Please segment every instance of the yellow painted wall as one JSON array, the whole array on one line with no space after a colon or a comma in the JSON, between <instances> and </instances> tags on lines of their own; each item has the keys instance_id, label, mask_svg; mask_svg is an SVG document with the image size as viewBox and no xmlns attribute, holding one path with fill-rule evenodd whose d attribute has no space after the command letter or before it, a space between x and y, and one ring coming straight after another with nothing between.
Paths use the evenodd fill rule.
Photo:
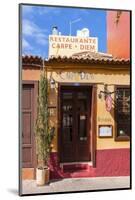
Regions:
<instances>
[{"instance_id":1,"label":"yellow painted wall","mask_svg":"<svg viewBox=\"0 0 135 200\"><path fill-rule=\"evenodd\" d=\"M57 95L57 90L56 88L52 90L50 90L49 95L49 106L52 107L50 106L54 107L54 108L50 110L50 118L49 123L50 121L50 126L53 127L54 125L55 129L55 138L53 140L53 145L52 143L53 147L53 152L57 152L58 148L57 149L58 140L58 136L57 129L58 125L58 121L57 117L58 113L57 107L58 109L58 104L57 99L58 99L57 97L58 93Z\"/></svg>"},{"instance_id":2,"label":"yellow painted wall","mask_svg":"<svg viewBox=\"0 0 135 200\"><path fill-rule=\"evenodd\" d=\"M105 105L105 101L103 97L100 99L99 100L98 95L101 89L103 92L103 86L99 85L98 84L97 95L97 149L106 149L123 148L128 148L130 147L130 143L127 141L119 141L119 142L114 140L115 134L115 130L114 113L114 106L113 104L111 112L106 111ZM111 138L99 138L98 135L98 125L112 125L113 127L113 137ZM114 86L110 86L109 88L108 86L109 91L114 91ZM121 80L121 84L125 83L124 79L123 82ZM112 95L113 100L114 99L114 95ZM115 77L114 80L111 81L116 81ZM119 78L120 80L120 77ZM128 84L128 81L127 82Z\"/></svg>"},{"instance_id":3,"label":"yellow painted wall","mask_svg":"<svg viewBox=\"0 0 135 200\"><path fill-rule=\"evenodd\" d=\"M94 65L93 67L89 67L92 69L83 70L75 69L70 70L66 67L64 67L68 69L62 69L56 68L58 69L51 71L53 72L48 71L48 78L50 78L50 74L56 82L64 82L71 83L75 82L82 83L96 83L97 85L97 149L102 149L123 148L129 148L130 144L128 141L124 142L120 142L114 140L115 131L114 114L113 108L110 113L106 111L105 107L105 103L104 99L99 99L98 96L100 90L104 90L104 86L103 83L106 84L110 84L110 86L108 86L109 91L114 91L114 85L129 85L130 83L130 75L128 71L124 70L118 70L110 69L110 66L108 66L109 70L101 69L94 69ZM58 109L57 98L58 93L57 90L57 85L56 83L56 88L52 91L50 90L49 104L52 106L56 107L56 110L54 107L52 116L50 118L50 123L51 125L56 127L56 133L57 131L58 120L57 117L57 107ZM113 138L99 138L98 135L98 125L112 125L113 127ZM28 69L26 70L22 70L22 80L39 80L40 76L40 70L34 70ZM57 145L58 143L58 135L57 132L54 140L53 143L53 151L58 151ZM77 73L81 71L86 72L88 76L88 79L81 80L79 73ZM73 75L69 78L69 72ZM85 69L85 66L83 66L83 69ZM72 68L71 65L70 68ZM73 68L75 68L74 65ZM113 94L112 97L114 97Z\"/></svg>"}]
</instances>

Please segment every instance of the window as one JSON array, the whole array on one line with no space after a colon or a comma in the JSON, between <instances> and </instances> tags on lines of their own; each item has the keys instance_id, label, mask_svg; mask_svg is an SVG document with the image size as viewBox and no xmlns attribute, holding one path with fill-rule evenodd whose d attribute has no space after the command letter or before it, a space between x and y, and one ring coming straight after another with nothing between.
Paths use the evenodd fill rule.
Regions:
<instances>
[{"instance_id":1,"label":"window","mask_svg":"<svg viewBox=\"0 0 135 200\"><path fill-rule=\"evenodd\" d=\"M116 103L115 107L116 125L116 135L115 140L118 141L125 141L130 139L130 88L126 86L124 87L120 86L116 88L117 93L116 94Z\"/></svg>"}]
</instances>

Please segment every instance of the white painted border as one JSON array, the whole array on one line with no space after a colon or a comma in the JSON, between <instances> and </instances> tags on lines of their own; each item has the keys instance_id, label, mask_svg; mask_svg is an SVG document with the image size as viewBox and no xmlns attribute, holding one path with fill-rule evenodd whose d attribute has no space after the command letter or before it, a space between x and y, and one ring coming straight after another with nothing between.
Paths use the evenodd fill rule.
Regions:
<instances>
[{"instance_id":1,"label":"white painted border","mask_svg":"<svg viewBox=\"0 0 135 200\"><path fill-rule=\"evenodd\" d=\"M8 199L12 200L21 198L16 195L18 184L18 97L18 33L18 3L36 3L55 5L64 5L85 7L86 6L91 7L125 9L133 9L133 24L132 29L135 30L135 6L133 0L123 0L125 1L117 0L83 0L85 1L77 0L24 0L15 0L11 1L5 0L1 1L0 10L0 26L1 24L0 35L1 60L0 69L0 110L0 154L1 159L0 170L0 195L1 199ZM135 191L135 170L132 171L133 178L133 191L115 191L105 192L83 193L63 195L34 196L29 197L30 200L37 199L49 199L53 200L70 199L90 199L95 200L116 199L114 200L121 199L125 200L130 199L134 199ZM132 107L133 110L132 113L135 113L135 105L134 101L135 97L135 45L133 45L132 49L133 61L132 78L133 82ZM133 153L132 151L133 159L133 167L131 168L135 169L135 133L133 132L132 138L133 144ZM133 31L133 35L132 44L135 44L135 38L134 36L135 32ZM134 115L133 117L133 130L135 130Z\"/></svg>"}]
</instances>

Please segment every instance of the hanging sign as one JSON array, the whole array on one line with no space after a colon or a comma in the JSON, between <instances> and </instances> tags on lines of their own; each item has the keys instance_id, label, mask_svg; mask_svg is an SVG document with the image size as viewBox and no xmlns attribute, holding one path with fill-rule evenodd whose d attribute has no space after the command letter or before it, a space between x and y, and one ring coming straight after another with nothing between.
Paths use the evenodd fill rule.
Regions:
<instances>
[{"instance_id":1,"label":"hanging sign","mask_svg":"<svg viewBox=\"0 0 135 200\"><path fill-rule=\"evenodd\" d=\"M112 99L111 95L107 95L105 102L106 108L107 111L110 112L112 108Z\"/></svg>"}]
</instances>

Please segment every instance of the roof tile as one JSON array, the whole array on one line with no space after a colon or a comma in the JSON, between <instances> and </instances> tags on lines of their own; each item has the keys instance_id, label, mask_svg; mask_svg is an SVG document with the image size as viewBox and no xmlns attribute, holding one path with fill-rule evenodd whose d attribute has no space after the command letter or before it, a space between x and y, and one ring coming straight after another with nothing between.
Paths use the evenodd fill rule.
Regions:
<instances>
[{"instance_id":1,"label":"roof tile","mask_svg":"<svg viewBox=\"0 0 135 200\"><path fill-rule=\"evenodd\" d=\"M47 61L46 59L45 62L47 64L52 64L54 62L62 63L66 62L73 63L79 63L96 64L130 64L130 59L118 58L116 58L109 54L98 52L99 53L89 52L88 51L86 52L79 53L73 54L73 55L69 57L65 56L50 56ZM31 56L25 55L27 56L22 56L22 62L23 66L32 66L41 67L43 63L43 59L41 57L35 56L29 55Z\"/></svg>"}]
</instances>

